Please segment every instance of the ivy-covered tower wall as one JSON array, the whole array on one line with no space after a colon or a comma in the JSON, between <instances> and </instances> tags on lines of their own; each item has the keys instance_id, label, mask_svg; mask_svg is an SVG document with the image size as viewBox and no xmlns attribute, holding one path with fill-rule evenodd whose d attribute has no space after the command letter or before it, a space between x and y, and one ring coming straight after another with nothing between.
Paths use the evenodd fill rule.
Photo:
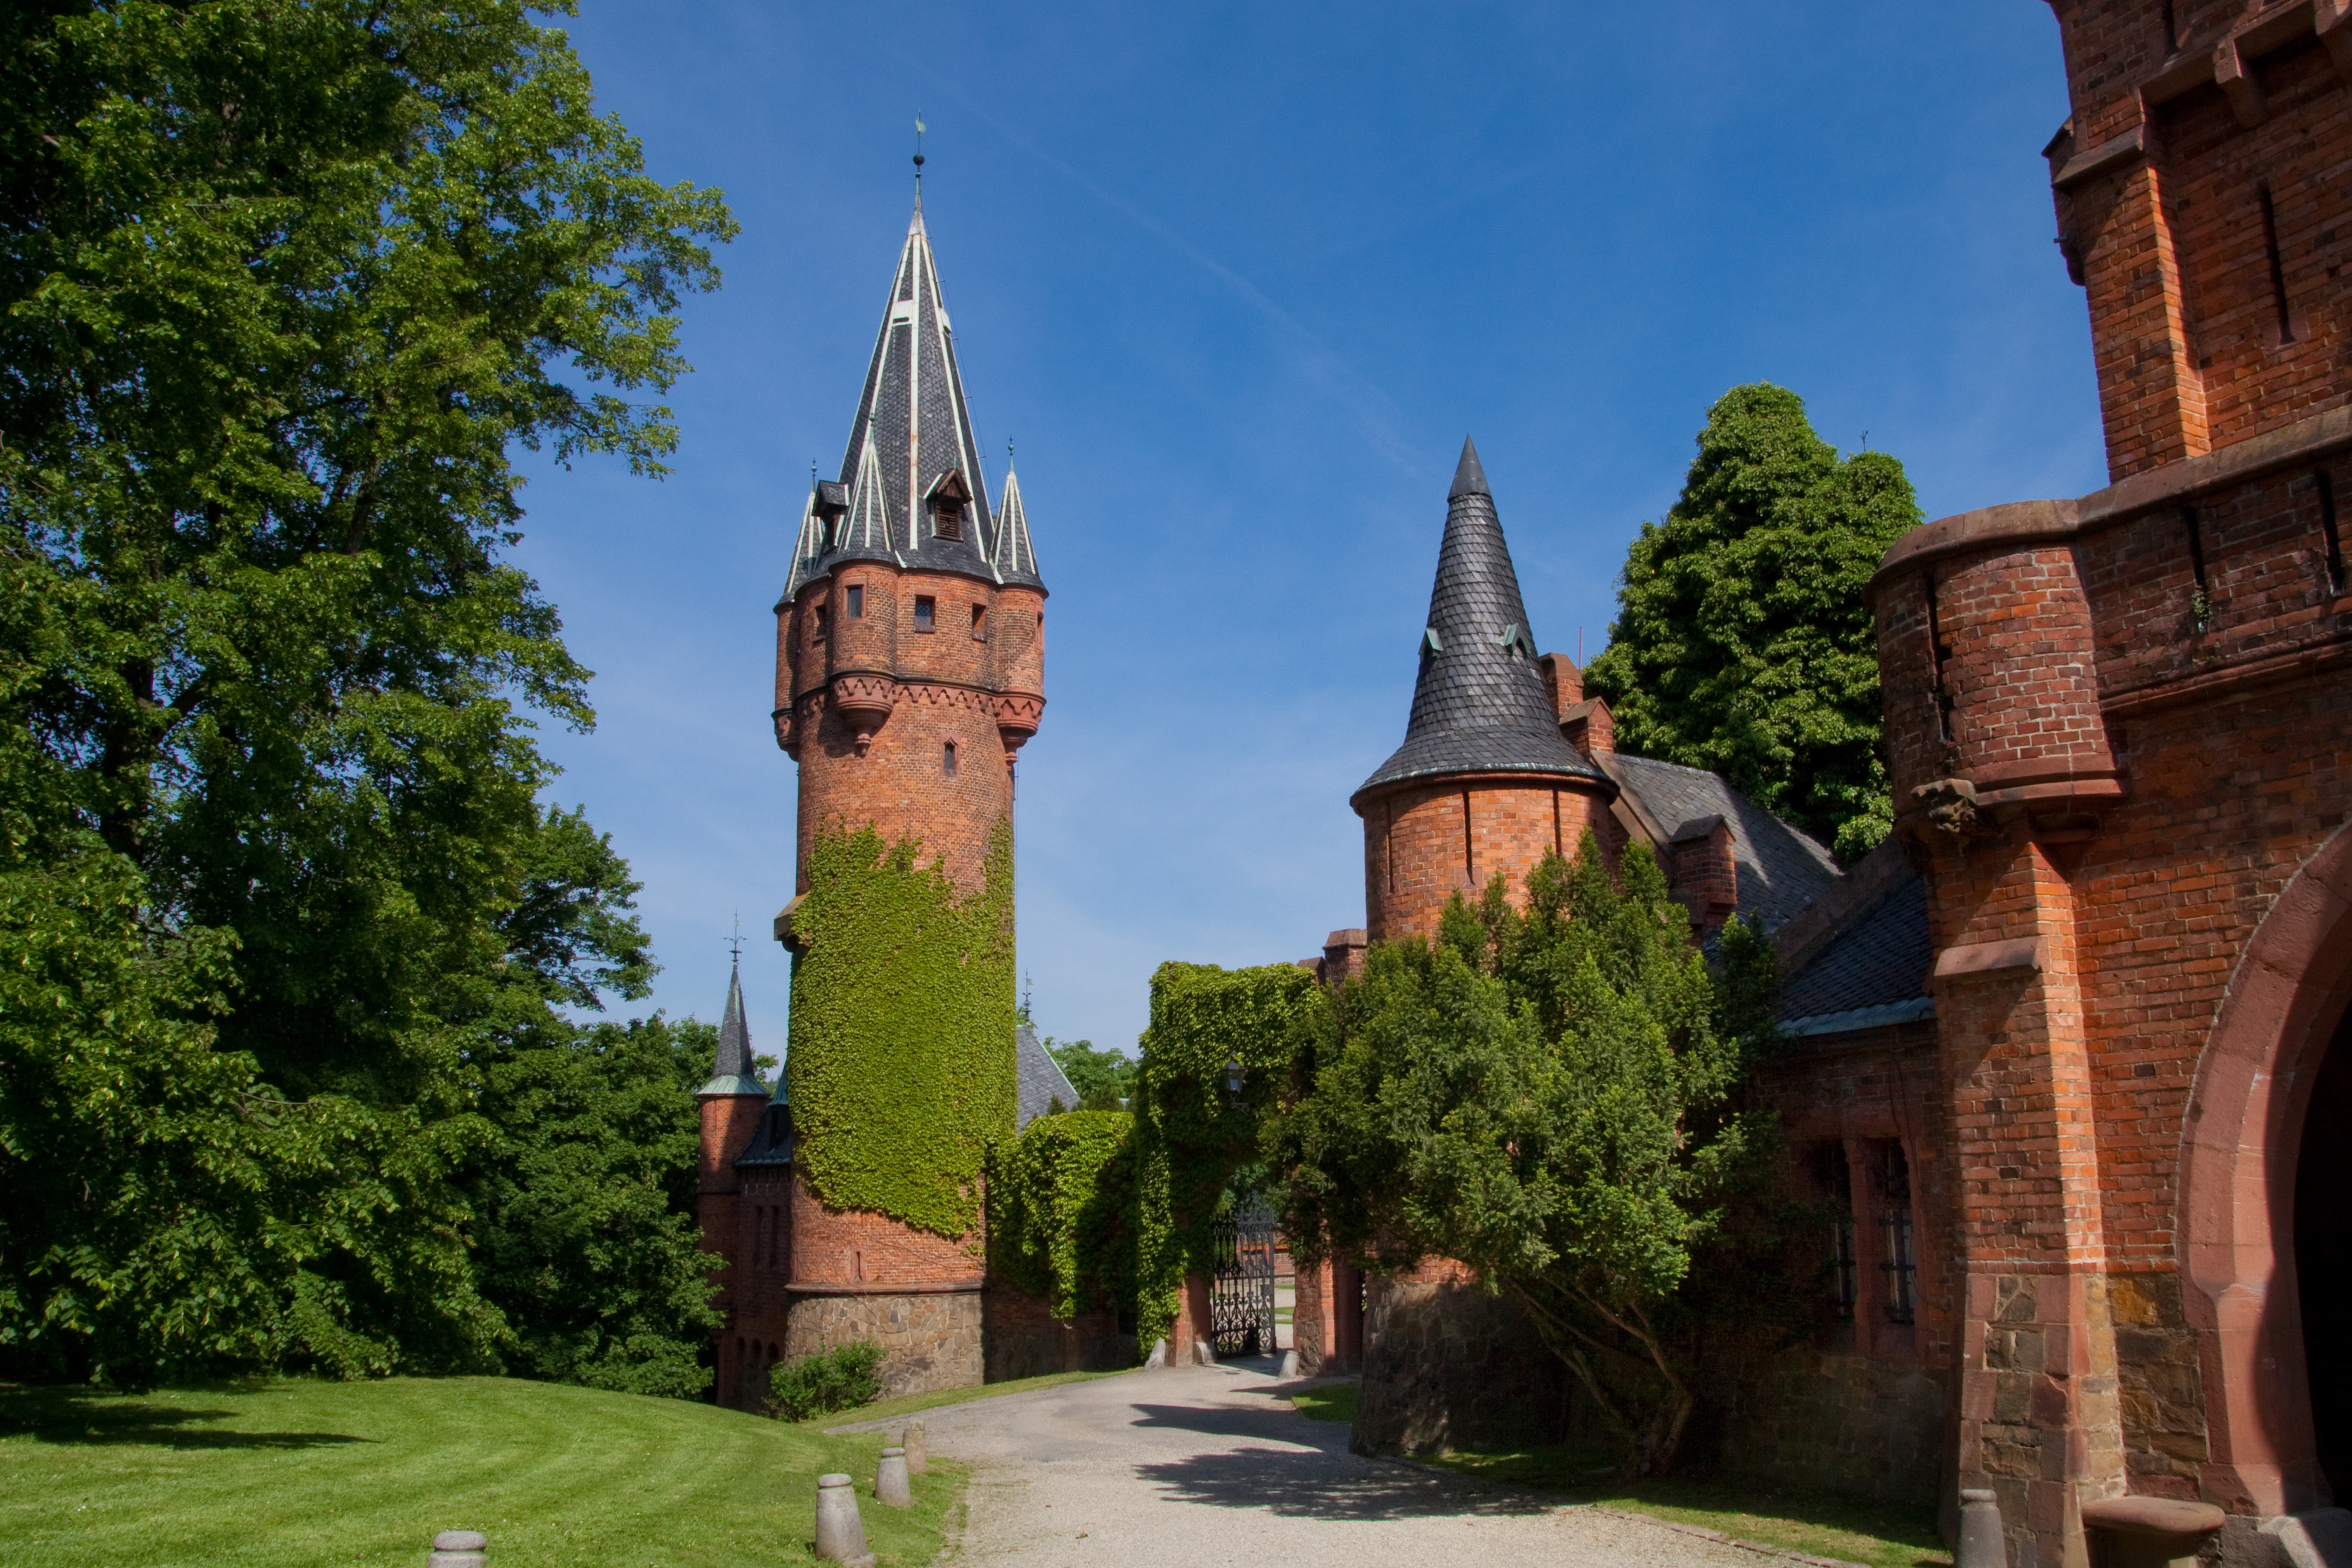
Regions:
<instances>
[{"instance_id":1,"label":"ivy-covered tower wall","mask_svg":"<svg viewBox=\"0 0 2352 1568\"><path fill-rule=\"evenodd\" d=\"M812 487L777 615L774 734L798 770L798 828L793 891L774 932L793 953L793 998L786 1072L797 1136L790 1179L787 1360L862 1339L884 1345L883 1377L893 1394L968 1385L982 1380L981 1166L989 1141L1013 1132L1015 986L1013 944L1012 832L1016 755L1043 714L1044 598L1015 478L992 509L960 381L951 331L919 206L908 232L838 479Z\"/></svg>"}]
</instances>

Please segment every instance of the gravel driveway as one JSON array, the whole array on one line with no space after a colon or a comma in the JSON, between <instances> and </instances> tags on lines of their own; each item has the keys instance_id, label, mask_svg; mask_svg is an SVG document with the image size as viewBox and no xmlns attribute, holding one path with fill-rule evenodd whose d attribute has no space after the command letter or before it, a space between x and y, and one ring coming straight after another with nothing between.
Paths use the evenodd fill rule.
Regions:
<instances>
[{"instance_id":1,"label":"gravel driveway","mask_svg":"<svg viewBox=\"0 0 2352 1568\"><path fill-rule=\"evenodd\" d=\"M1491 1563L1543 1562L1588 1568L1755 1568L1769 1561L1636 1519L1549 1503L1524 1492L1350 1455L1345 1425L1307 1421L1292 1411L1267 1363L1228 1363L1214 1366L1150 1370L923 1412L929 1451L973 1465L961 1558L992 1568L1133 1568L1276 1563L1284 1568L1431 1568L1458 1559ZM845 1429L897 1429L906 1417Z\"/></svg>"}]
</instances>

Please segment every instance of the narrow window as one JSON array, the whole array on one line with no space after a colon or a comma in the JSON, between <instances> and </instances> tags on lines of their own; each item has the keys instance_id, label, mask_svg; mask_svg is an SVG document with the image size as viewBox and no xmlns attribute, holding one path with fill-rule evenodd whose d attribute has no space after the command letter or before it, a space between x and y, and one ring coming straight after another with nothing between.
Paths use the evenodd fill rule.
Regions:
<instances>
[{"instance_id":1,"label":"narrow window","mask_svg":"<svg viewBox=\"0 0 2352 1568\"><path fill-rule=\"evenodd\" d=\"M1936 706L1939 742L1949 746L1954 741L1952 719L1953 700L1945 679L1945 665L1951 653L1941 636L1939 608L1935 577L1931 572L1927 574L1925 592L1928 640L1930 696Z\"/></svg>"},{"instance_id":2,"label":"narrow window","mask_svg":"<svg viewBox=\"0 0 2352 1568\"><path fill-rule=\"evenodd\" d=\"M1858 1296L1858 1258L1849 1160L1843 1144L1832 1142L1820 1144L1817 1154L1817 1180L1832 1209L1831 1232L1831 1288L1835 1316L1841 1321L1850 1321L1855 1317Z\"/></svg>"},{"instance_id":3,"label":"narrow window","mask_svg":"<svg viewBox=\"0 0 2352 1568\"><path fill-rule=\"evenodd\" d=\"M862 618L864 612L864 597L862 584L850 584L845 591L846 613L850 618Z\"/></svg>"},{"instance_id":4,"label":"narrow window","mask_svg":"<svg viewBox=\"0 0 2352 1568\"><path fill-rule=\"evenodd\" d=\"M1393 823L1393 801L1383 801L1383 856L1386 870L1388 892L1393 895L1396 890L1396 873L1392 837Z\"/></svg>"},{"instance_id":5,"label":"narrow window","mask_svg":"<svg viewBox=\"0 0 2352 1568\"><path fill-rule=\"evenodd\" d=\"M974 640L986 640L985 625L985 605L975 605L971 607L971 634Z\"/></svg>"},{"instance_id":6,"label":"narrow window","mask_svg":"<svg viewBox=\"0 0 2352 1568\"><path fill-rule=\"evenodd\" d=\"M2295 342L2289 310L2273 193L2267 183L2258 186L2260 209L2280 342L2284 344Z\"/></svg>"},{"instance_id":7,"label":"narrow window","mask_svg":"<svg viewBox=\"0 0 2352 1568\"><path fill-rule=\"evenodd\" d=\"M1886 1258L1881 1267L1888 1276L1886 1310L1889 1321L1905 1325L1914 1322L1917 1270L1910 1200L1910 1184L1907 1162L1899 1142L1886 1144L1882 1179Z\"/></svg>"},{"instance_id":8,"label":"narrow window","mask_svg":"<svg viewBox=\"0 0 2352 1568\"><path fill-rule=\"evenodd\" d=\"M953 741L946 741L943 747L943 770L945 776L952 778L958 775L958 752L957 743Z\"/></svg>"},{"instance_id":9,"label":"narrow window","mask_svg":"<svg viewBox=\"0 0 2352 1568\"><path fill-rule=\"evenodd\" d=\"M914 602L914 629L919 633L929 633L935 631L936 604L934 596L917 595Z\"/></svg>"},{"instance_id":10,"label":"narrow window","mask_svg":"<svg viewBox=\"0 0 2352 1568\"><path fill-rule=\"evenodd\" d=\"M2330 475L2323 469L2314 473L2325 537L2329 590L2332 595L2341 595L2347 591L2340 530Z\"/></svg>"},{"instance_id":11,"label":"narrow window","mask_svg":"<svg viewBox=\"0 0 2352 1568\"><path fill-rule=\"evenodd\" d=\"M1470 792L1466 788L1462 794L1464 811L1464 837L1465 878L1472 887L1475 888L1475 866Z\"/></svg>"},{"instance_id":12,"label":"narrow window","mask_svg":"<svg viewBox=\"0 0 2352 1568\"><path fill-rule=\"evenodd\" d=\"M820 604L816 608L813 636L814 641L822 642L826 639L829 622L829 608Z\"/></svg>"},{"instance_id":13,"label":"narrow window","mask_svg":"<svg viewBox=\"0 0 2352 1568\"><path fill-rule=\"evenodd\" d=\"M2165 52L2168 57L2179 51L2179 39L2175 11L2175 0L2161 0L2160 11Z\"/></svg>"},{"instance_id":14,"label":"narrow window","mask_svg":"<svg viewBox=\"0 0 2352 1568\"><path fill-rule=\"evenodd\" d=\"M2206 563L2201 527L2201 516L2197 507L2183 508L2186 536L2192 574L2190 605L2195 629L2201 634L2210 627L2212 607L2208 584Z\"/></svg>"}]
</instances>

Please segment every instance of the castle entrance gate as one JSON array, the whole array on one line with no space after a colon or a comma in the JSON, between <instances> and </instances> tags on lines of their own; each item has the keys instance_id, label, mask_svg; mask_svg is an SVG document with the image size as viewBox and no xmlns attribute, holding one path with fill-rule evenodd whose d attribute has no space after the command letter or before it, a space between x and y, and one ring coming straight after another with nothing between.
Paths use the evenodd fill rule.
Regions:
<instances>
[{"instance_id":1,"label":"castle entrance gate","mask_svg":"<svg viewBox=\"0 0 2352 1568\"><path fill-rule=\"evenodd\" d=\"M2295 1176L2294 1240L2318 1463L2340 1507L2352 1498L2352 1337L2341 1331L2345 1303L2352 1298L2352 1015L2337 1026L2315 1080L2305 1116Z\"/></svg>"},{"instance_id":2,"label":"castle entrance gate","mask_svg":"<svg viewBox=\"0 0 2352 1568\"><path fill-rule=\"evenodd\" d=\"M1211 1340L1219 1356L1271 1354L1276 1350L1276 1253L1279 1237L1272 1212L1253 1204L1214 1222L1212 1239L1215 1267L1211 1287Z\"/></svg>"}]
</instances>

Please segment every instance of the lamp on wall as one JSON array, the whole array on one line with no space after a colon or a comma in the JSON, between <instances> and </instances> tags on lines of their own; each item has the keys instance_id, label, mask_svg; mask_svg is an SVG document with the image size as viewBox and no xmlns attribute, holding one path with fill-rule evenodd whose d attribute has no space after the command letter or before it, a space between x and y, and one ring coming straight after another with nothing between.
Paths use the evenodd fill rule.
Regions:
<instances>
[{"instance_id":1,"label":"lamp on wall","mask_svg":"<svg viewBox=\"0 0 2352 1568\"><path fill-rule=\"evenodd\" d=\"M1244 1079L1244 1068L1236 1058L1229 1058L1225 1067L1225 1084L1230 1106L1237 1109L1241 1107Z\"/></svg>"}]
</instances>

